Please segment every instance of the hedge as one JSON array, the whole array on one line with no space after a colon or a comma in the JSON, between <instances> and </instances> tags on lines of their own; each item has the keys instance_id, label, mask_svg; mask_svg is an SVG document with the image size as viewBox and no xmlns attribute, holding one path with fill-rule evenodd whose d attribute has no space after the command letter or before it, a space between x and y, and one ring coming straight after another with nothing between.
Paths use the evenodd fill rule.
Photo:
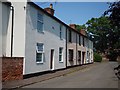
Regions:
<instances>
[{"instance_id":1,"label":"hedge","mask_svg":"<svg viewBox=\"0 0 120 90\"><path fill-rule=\"evenodd\" d=\"M101 62L102 60L102 56L100 54L96 53L94 53L94 62Z\"/></svg>"}]
</instances>

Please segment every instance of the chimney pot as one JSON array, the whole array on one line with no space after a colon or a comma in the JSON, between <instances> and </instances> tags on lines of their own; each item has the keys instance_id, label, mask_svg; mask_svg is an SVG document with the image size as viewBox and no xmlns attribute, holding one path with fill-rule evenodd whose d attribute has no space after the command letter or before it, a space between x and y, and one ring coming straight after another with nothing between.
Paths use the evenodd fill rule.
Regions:
<instances>
[{"instance_id":1,"label":"chimney pot","mask_svg":"<svg viewBox=\"0 0 120 90\"><path fill-rule=\"evenodd\" d=\"M74 29L76 29L76 24L70 24L69 26Z\"/></svg>"},{"instance_id":2,"label":"chimney pot","mask_svg":"<svg viewBox=\"0 0 120 90\"><path fill-rule=\"evenodd\" d=\"M53 9L53 4L50 4L50 8Z\"/></svg>"},{"instance_id":3,"label":"chimney pot","mask_svg":"<svg viewBox=\"0 0 120 90\"><path fill-rule=\"evenodd\" d=\"M46 8L44 8L45 11L52 15L54 15L54 11L55 11L53 8L53 4L50 4L50 6Z\"/></svg>"}]
</instances>

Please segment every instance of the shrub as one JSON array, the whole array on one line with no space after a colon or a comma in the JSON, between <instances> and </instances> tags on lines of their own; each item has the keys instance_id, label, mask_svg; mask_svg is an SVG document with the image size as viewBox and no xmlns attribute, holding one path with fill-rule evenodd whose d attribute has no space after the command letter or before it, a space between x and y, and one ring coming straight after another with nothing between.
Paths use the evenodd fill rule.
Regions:
<instances>
[{"instance_id":1,"label":"shrub","mask_svg":"<svg viewBox=\"0 0 120 90\"><path fill-rule=\"evenodd\" d=\"M102 56L100 54L96 53L94 53L94 62L101 62L102 60Z\"/></svg>"}]
</instances>

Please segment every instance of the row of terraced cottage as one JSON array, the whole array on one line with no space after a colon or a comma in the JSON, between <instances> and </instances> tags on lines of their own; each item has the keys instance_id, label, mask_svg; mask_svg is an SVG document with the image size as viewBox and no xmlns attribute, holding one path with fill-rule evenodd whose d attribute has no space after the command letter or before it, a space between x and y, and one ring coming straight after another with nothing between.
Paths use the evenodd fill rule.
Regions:
<instances>
[{"instance_id":1,"label":"row of terraced cottage","mask_svg":"<svg viewBox=\"0 0 120 90\"><path fill-rule=\"evenodd\" d=\"M43 9L37 5L33 2L12 2L8 1L10 2L0 2L0 13L2 13L2 18L0 23L2 24L2 41L1 39L2 45L2 51L1 55L2 59L2 75L3 81L19 79L21 79L25 76L26 77L32 76L30 75L40 74L44 72L57 70L61 69L65 69L72 66L85 65L83 64L93 63L93 42L89 40L84 29L79 32L76 30L76 26L77 25L73 24L68 25L63 22L54 16L54 9L52 8L52 4L49 5L51 6L44 9Z\"/></svg>"}]
</instances>

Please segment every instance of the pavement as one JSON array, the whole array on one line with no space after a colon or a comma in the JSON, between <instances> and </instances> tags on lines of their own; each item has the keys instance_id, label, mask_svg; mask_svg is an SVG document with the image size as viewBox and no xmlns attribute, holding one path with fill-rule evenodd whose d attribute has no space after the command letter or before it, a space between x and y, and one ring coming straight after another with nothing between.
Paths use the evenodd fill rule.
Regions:
<instances>
[{"instance_id":1,"label":"pavement","mask_svg":"<svg viewBox=\"0 0 120 90\"><path fill-rule=\"evenodd\" d=\"M56 77L64 76L68 74L72 74L71 73L86 69L90 67L92 67L97 65L100 63L92 63L94 64L90 64L74 67L63 70L53 72L55 73L50 73L38 76L25 79L21 80L19 80L4 82L2 83L2 87L4 90L15 89L24 87L30 85L44 81L52 79Z\"/></svg>"}]
</instances>

